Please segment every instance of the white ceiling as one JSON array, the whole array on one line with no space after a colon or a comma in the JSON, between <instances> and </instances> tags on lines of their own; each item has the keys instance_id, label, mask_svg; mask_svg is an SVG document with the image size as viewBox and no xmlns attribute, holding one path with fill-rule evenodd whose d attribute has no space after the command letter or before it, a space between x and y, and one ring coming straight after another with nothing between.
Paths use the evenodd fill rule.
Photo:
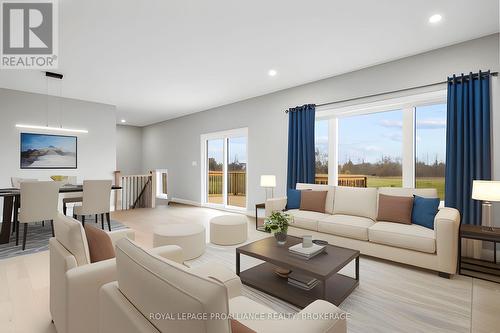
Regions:
<instances>
[{"instance_id":1,"label":"white ceiling","mask_svg":"<svg viewBox=\"0 0 500 333\"><path fill-rule=\"evenodd\" d=\"M246 1L224 0L134 0L60 0L61 25L59 67L57 71L65 75L62 86L62 96L117 105L117 120L124 118L128 123L141 126L275 91L494 33L499 31L499 15L498 0L415 0L411 1L391 0L328 0L322 1L260 0ZM47 93L47 84L41 71L0 71L0 87L40 93ZM434 26L428 23L428 17L439 12L443 17L443 21ZM278 76L270 77L266 74L271 67L278 71ZM51 94L59 94L59 88L49 90Z\"/></svg>"}]
</instances>

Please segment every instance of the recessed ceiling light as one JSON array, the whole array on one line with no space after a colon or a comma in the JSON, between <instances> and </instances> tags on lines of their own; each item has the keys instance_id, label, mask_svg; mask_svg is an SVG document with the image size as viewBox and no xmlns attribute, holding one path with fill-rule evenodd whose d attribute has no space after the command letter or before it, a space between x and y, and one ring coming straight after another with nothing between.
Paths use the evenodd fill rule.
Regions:
<instances>
[{"instance_id":1,"label":"recessed ceiling light","mask_svg":"<svg viewBox=\"0 0 500 333\"><path fill-rule=\"evenodd\" d=\"M122 122L120 123L126 123L126 120L124 119L119 120Z\"/></svg>"},{"instance_id":2,"label":"recessed ceiling light","mask_svg":"<svg viewBox=\"0 0 500 333\"><path fill-rule=\"evenodd\" d=\"M432 23L437 23L441 21L442 20L442 16L439 14L434 14L436 15L432 15L429 19L429 22Z\"/></svg>"},{"instance_id":3,"label":"recessed ceiling light","mask_svg":"<svg viewBox=\"0 0 500 333\"><path fill-rule=\"evenodd\" d=\"M271 69L268 71L268 75L272 77L277 75L277 71L275 69Z\"/></svg>"}]
</instances>

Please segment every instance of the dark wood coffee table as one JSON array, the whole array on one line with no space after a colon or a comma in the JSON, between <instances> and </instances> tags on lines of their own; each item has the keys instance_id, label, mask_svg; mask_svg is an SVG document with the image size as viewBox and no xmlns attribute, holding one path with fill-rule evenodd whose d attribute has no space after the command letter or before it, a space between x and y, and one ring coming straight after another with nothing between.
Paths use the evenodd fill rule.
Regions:
<instances>
[{"instance_id":1,"label":"dark wood coffee table","mask_svg":"<svg viewBox=\"0 0 500 333\"><path fill-rule=\"evenodd\" d=\"M331 245L327 245L325 252L309 260L303 259L288 252L289 247L302 242L302 238L288 236L285 246L279 246L273 236L236 248L236 272L240 277L242 283L276 297L301 308L305 307L317 299L322 299L330 302L338 306L359 284L359 251ZM274 271L277 266L321 280L317 286L308 291L289 285L286 278L279 277ZM250 256L266 262L241 272L240 271L240 254ZM346 266L351 260L355 260L355 278L337 274L339 270Z\"/></svg>"}]
</instances>

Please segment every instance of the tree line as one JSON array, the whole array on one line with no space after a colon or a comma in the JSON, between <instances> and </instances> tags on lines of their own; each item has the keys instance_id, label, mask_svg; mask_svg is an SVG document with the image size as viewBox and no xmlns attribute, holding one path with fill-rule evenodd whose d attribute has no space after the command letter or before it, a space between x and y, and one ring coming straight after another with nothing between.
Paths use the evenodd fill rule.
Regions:
<instances>
[{"instance_id":1,"label":"tree line","mask_svg":"<svg viewBox=\"0 0 500 333\"><path fill-rule=\"evenodd\" d=\"M355 163L350 159L342 165L339 165L339 174L346 174L361 175L381 177L394 177L402 175L402 166L401 159L387 156L382 156L379 161L374 163L363 161ZM432 164L427 164L422 161L417 160L415 168L416 177L444 177L445 173L445 163L438 161L437 157ZM316 158L315 162L316 166L316 174L328 174L328 159L326 154L316 149L315 154Z\"/></svg>"},{"instance_id":2,"label":"tree line","mask_svg":"<svg viewBox=\"0 0 500 333\"><path fill-rule=\"evenodd\" d=\"M228 164L228 171L245 171L246 169L246 163L241 162L240 163L236 157L235 160L232 162ZM223 171L223 163L218 163L216 159L211 157L208 160L208 166L210 171Z\"/></svg>"}]
</instances>

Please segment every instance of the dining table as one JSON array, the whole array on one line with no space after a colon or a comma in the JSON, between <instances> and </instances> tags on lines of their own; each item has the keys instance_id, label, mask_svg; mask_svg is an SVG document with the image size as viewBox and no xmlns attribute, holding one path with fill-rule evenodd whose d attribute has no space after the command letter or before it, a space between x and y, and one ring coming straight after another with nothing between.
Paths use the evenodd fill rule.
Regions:
<instances>
[{"instance_id":1,"label":"dining table","mask_svg":"<svg viewBox=\"0 0 500 333\"><path fill-rule=\"evenodd\" d=\"M3 197L3 214L2 223L0 231L0 244L4 244L9 243L10 239L11 231L11 227L18 217L18 211L20 206L21 198L20 188L0 188L0 197ZM63 194L66 193L70 193L83 192L83 185L71 185L67 184L60 187L59 193ZM113 185L111 190L117 190L122 189L122 187Z\"/></svg>"}]
</instances>

